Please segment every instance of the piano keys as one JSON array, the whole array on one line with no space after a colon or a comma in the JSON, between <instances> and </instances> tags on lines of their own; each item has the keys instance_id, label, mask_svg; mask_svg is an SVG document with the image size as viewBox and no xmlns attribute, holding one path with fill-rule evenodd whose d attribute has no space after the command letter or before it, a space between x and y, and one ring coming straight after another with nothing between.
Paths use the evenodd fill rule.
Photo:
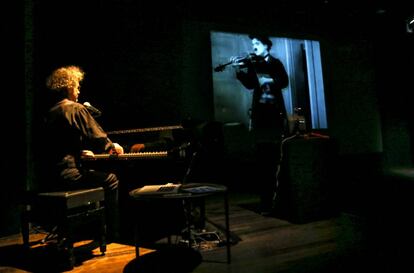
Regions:
<instances>
[{"instance_id":1,"label":"piano keys","mask_svg":"<svg viewBox=\"0 0 414 273\"><path fill-rule=\"evenodd\" d=\"M81 163L85 168L99 171L110 172L116 174L120 181L120 188L122 192L126 193L135 188L141 187L145 185L156 184L163 184L171 182L181 181L185 175L186 167L188 164L185 158L180 158L174 153L167 151L160 151L156 152L128 153L116 155L106 154L97 154L93 157L86 157L82 158Z\"/></svg>"},{"instance_id":2,"label":"piano keys","mask_svg":"<svg viewBox=\"0 0 414 273\"><path fill-rule=\"evenodd\" d=\"M83 157L82 160L85 161L107 160L125 160L152 159L167 158L169 155L168 151L156 151L154 152L141 152L135 153L113 154L96 154L92 157Z\"/></svg>"}]
</instances>

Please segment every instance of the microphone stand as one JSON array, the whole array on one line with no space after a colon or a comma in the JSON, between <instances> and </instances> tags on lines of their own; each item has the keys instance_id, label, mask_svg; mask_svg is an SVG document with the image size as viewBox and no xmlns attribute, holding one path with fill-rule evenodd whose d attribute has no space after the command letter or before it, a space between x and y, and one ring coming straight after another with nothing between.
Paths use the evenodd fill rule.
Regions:
<instances>
[{"instance_id":1,"label":"microphone stand","mask_svg":"<svg viewBox=\"0 0 414 273\"><path fill-rule=\"evenodd\" d=\"M183 179L182 184L186 184L189 177L195 165L196 159L198 155L198 150L197 150L192 153L192 154L188 167Z\"/></svg>"}]
</instances>

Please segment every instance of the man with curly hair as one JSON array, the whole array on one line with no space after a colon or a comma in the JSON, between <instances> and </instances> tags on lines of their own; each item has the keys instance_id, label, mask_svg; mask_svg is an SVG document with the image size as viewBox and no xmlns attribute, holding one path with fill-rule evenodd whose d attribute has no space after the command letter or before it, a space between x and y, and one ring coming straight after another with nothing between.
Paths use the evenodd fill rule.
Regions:
<instances>
[{"instance_id":1,"label":"man with curly hair","mask_svg":"<svg viewBox=\"0 0 414 273\"><path fill-rule=\"evenodd\" d=\"M53 153L48 153L47 158L43 159L43 180L45 184L39 187L49 190L70 190L94 187L103 187L105 191L106 212L108 227L108 240L117 238L119 220L118 213L118 179L115 174L95 171L82 167L81 156L92 156L96 153L110 153L123 154L123 147L111 141L105 132L87 108L77 101L80 93L80 84L86 74L79 66L65 66L54 70L47 79L46 83L53 105L49 110L45 119L45 139L48 149Z\"/></svg>"}]
</instances>

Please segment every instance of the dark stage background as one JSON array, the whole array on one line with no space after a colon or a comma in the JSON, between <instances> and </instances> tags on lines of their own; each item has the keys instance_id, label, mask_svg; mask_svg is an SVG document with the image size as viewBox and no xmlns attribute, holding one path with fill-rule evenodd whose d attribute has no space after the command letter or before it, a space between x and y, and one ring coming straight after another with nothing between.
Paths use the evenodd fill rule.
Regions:
<instances>
[{"instance_id":1,"label":"dark stage background","mask_svg":"<svg viewBox=\"0 0 414 273\"><path fill-rule=\"evenodd\" d=\"M1 194L1 236L19 232L19 192L34 183L36 140L42 134L37 129L44 106L43 88L45 78L52 69L62 65L75 64L84 68L87 74L81 90L81 99L102 110L101 123L106 130L149 127L179 124L186 120L201 122L214 121L214 110L211 71L210 31L259 32L275 36L320 40L321 44L329 130L324 132L337 142L338 162L341 173L337 183L357 176L355 187L363 187L364 170L354 173L356 161L370 166L379 164L412 166L412 105L408 98L413 88L413 34L406 33L405 20L412 10L408 7L385 5L383 14L375 4L363 6L357 0L335 5L327 1L274 1L269 8L263 10L252 6L246 13L246 6L221 7L211 3L164 3L142 4L138 1L119 0L105 1L26 1L23 5L10 11L18 15L4 22L3 26L11 40L19 40L18 47L11 43L6 43L9 53L5 61L11 68L15 60L23 60L23 65L9 71L19 77L17 84L7 85L16 114L8 111L4 114L7 143L6 153L12 156L2 160L3 172L13 178L4 182ZM224 132L224 145L233 152L228 158L237 159L234 154L244 155L243 131L231 130ZM43 153L51 152L44 148Z\"/></svg>"}]
</instances>

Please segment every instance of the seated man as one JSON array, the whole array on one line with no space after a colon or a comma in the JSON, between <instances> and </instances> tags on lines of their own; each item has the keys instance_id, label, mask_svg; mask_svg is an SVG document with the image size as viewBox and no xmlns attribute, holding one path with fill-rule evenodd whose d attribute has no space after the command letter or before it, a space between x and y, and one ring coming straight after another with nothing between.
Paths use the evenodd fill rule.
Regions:
<instances>
[{"instance_id":1,"label":"seated man","mask_svg":"<svg viewBox=\"0 0 414 273\"><path fill-rule=\"evenodd\" d=\"M55 69L47 79L46 84L52 104L45 118L44 143L41 150L48 149L42 161L42 180L44 184L39 186L41 190L52 191L57 190L70 190L97 187L103 187L105 191L105 201L108 230L108 240L114 240L118 235L118 179L115 174L95 171L84 168L81 163L81 156L94 156L94 153L112 153L123 154L123 149L118 143L113 143L85 106L77 101L80 93L80 83L84 77L84 71L78 66L67 66Z\"/></svg>"}]
</instances>

